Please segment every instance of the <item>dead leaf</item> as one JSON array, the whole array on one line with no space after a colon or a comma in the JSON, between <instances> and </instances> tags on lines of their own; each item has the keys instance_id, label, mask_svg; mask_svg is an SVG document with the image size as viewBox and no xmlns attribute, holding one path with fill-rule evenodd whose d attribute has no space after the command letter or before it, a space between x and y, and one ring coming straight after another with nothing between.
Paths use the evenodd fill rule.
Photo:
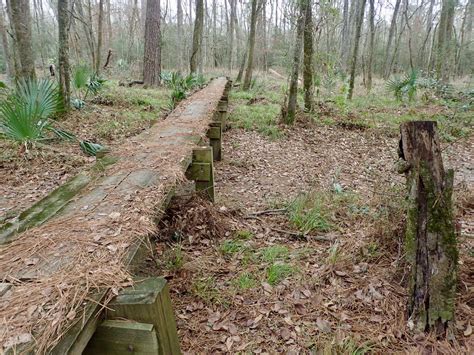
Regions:
<instances>
[{"instance_id":1,"label":"dead leaf","mask_svg":"<svg viewBox=\"0 0 474 355\"><path fill-rule=\"evenodd\" d=\"M280 336L281 336L284 341L285 339L285 341L289 339L291 335L291 333L289 329L285 327L286 328L282 328L280 332Z\"/></svg>"},{"instance_id":2,"label":"dead leaf","mask_svg":"<svg viewBox=\"0 0 474 355\"><path fill-rule=\"evenodd\" d=\"M472 333L472 327L470 323L469 323L467 327L466 328L466 329L463 334L465 334L463 335L467 337L470 336Z\"/></svg>"},{"instance_id":3,"label":"dead leaf","mask_svg":"<svg viewBox=\"0 0 474 355\"><path fill-rule=\"evenodd\" d=\"M273 287L269 284L265 282L262 282L262 286L265 292L270 293L272 293L273 289Z\"/></svg>"},{"instance_id":4,"label":"dead leaf","mask_svg":"<svg viewBox=\"0 0 474 355\"><path fill-rule=\"evenodd\" d=\"M318 317L316 321L316 324L319 329L320 330L325 333L330 333L331 331L331 324L327 321Z\"/></svg>"}]
</instances>

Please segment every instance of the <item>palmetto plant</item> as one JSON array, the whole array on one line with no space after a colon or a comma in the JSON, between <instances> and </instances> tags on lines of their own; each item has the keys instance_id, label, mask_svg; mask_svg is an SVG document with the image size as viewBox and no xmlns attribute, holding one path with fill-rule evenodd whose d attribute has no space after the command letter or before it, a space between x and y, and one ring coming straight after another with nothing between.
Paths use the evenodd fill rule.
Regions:
<instances>
[{"instance_id":1,"label":"palmetto plant","mask_svg":"<svg viewBox=\"0 0 474 355\"><path fill-rule=\"evenodd\" d=\"M22 80L18 82L14 91L9 97L0 104L0 130L5 137L28 145L32 142L43 139L45 130L49 127L49 117L60 109L59 93L55 82L47 80Z\"/></svg>"},{"instance_id":2,"label":"palmetto plant","mask_svg":"<svg viewBox=\"0 0 474 355\"><path fill-rule=\"evenodd\" d=\"M179 102L187 97L189 91L198 88L202 87L206 81L203 75L197 74L190 74L184 77L178 72L161 72L161 78L164 84L168 87L172 89L170 100L170 108L173 109Z\"/></svg>"},{"instance_id":3,"label":"palmetto plant","mask_svg":"<svg viewBox=\"0 0 474 355\"><path fill-rule=\"evenodd\" d=\"M402 101L404 97L408 97L409 102L414 100L419 84L418 72L414 70L402 77L396 76L386 81L386 90L393 94L397 100Z\"/></svg>"},{"instance_id":4,"label":"palmetto plant","mask_svg":"<svg viewBox=\"0 0 474 355\"><path fill-rule=\"evenodd\" d=\"M86 65L80 65L75 68L72 81L75 92L76 98L72 99L71 104L77 109L82 109L85 105L85 101L89 93L91 93L94 95L98 93L102 87L105 80L101 78L95 73Z\"/></svg>"},{"instance_id":5,"label":"palmetto plant","mask_svg":"<svg viewBox=\"0 0 474 355\"><path fill-rule=\"evenodd\" d=\"M91 145L91 142L79 140L74 134L54 127L50 119L55 114L62 110L58 87L55 81L44 80L20 80L11 94L4 100L0 104L0 137L21 143L27 151L35 142L43 141L50 138L51 133L62 139L73 140L78 141L82 150L89 155L94 155L103 147L96 144Z\"/></svg>"}]
</instances>

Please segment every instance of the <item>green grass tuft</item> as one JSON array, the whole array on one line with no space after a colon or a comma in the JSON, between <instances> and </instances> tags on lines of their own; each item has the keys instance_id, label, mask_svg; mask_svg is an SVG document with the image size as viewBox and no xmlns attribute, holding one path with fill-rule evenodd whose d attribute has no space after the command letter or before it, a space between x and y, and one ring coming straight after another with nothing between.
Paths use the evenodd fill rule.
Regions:
<instances>
[{"instance_id":1,"label":"green grass tuft","mask_svg":"<svg viewBox=\"0 0 474 355\"><path fill-rule=\"evenodd\" d=\"M287 247L281 245L277 245L273 246L267 247L261 250L261 257L263 261L272 263L276 261L277 260L282 260L287 259L289 255L289 251Z\"/></svg>"},{"instance_id":2,"label":"green grass tuft","mask_svg":"<svg viewBox=\"0 0 474 355\"><path fill-rule=\"evenodd\" d=\"M228 256L244 251L247 249L243 241L237 240L232 240L228 239L230 240L225 240L220 246L220 250L223 255Z\"/></svg>"},{"instance_id":3,"label":"green grass tuft","mask_svg":"<svg viewBox=\"0 0 474 355\"><path fill-rule=\"evenodd\" d=\"M271 285L276 285L282 281L286 278L294 274L296 270L294 266L284 263L276 263L272 265L267 269L267 282Z\"/></svg>"},{"instance_id":4,"label":"green grass tuft","mask_svg":"<svg viewBox=\"0 0 474 355\"><path fill-rule=\"evenodd\" d=\"M245 273L240 274L238 278L234 279L234 283L237 288L241 290L246 290L254 288L257 284L257 280L254 278L252 274L248 272L243 272Z\"/></svg>"}]
</instances>

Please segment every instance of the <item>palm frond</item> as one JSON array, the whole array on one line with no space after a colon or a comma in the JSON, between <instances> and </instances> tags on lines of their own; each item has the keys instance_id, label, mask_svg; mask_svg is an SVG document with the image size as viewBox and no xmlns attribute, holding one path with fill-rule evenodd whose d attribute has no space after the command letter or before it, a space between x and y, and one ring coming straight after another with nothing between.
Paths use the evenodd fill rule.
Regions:
<instances>
[{"instance_id":1,"label":"palm frond","mask_svg":"<svg viewBox=\"0 0 474 355\"><path fill-rule=\"evenodd\" d=\"M73 78L73 84L74 86L77 90L86 89L90 77L91 77L92 73L91 69L86 65L80 65L75 68Z\"/></svg>"},{"instance_id":2,"label":"palm frond","mask_svg":"<svg viewBox=\"0 0 474 355\"><path fill-rule=\"evenodd\" d=\"M18 104L29 106L31 112L37 114L40 118L45 119L62 110L59 92L57 85L54 81L43 79L38 80L22 79L17 82L16 89L13 98L19 101Z\"/></svg>"},{"instance_id":3,"label":"palm frond","mask_svg":"<svg viewBox=\"0 0 474 355\"><path fill-rule=\"evenodd\" d=\"M96 156L98 152L99 152L105 148L101 145L87 140L81 140L80 143L80 147L84 153L90 156Z\"/></svg>"}]
</instances>

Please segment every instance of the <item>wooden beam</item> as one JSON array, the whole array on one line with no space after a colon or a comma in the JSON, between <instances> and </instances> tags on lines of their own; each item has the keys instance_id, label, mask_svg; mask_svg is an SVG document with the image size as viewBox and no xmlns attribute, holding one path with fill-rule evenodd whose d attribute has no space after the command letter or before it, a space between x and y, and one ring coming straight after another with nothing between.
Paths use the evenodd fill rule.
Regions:
<instances>
[{"instance_id":1,"label":"wooden beam","mask_svg":"<svg viewBox=\"0 0 474 355\"><path fill-rule=\"evenodd\" d=\"M171 354L181 354L174 314L171 303L167 281L163 278L148 278L137 282L134 286L124 289L120 293L109 305L109 309L106 313L106 319L126 319L144 323L153 324L157 334L159 346L158 354L166 355Z\"/></svg>"},{"instance_id":2,"label":"wooden beam","mask_svg":"<svg viewBox=\"0 0 474 355\"><path fill-rule=\"evenodd\" d=\"M154 355L159 354L159 345L156 332L153 324L148 324L128 321L106 320L99 325L91 340L84 351L83 355L111 355L124 354Z\"/></svg>"},{"instance_id":3,"label":"wooden beam","mask_svg":"<svg viewBox=\"0 0 474 355\"><path fill-rule=\"evenodd\" d=\"M214 161L218 161L222 160L222 122L218 121L217 121L210 123L210 128L207 133L210 143L213 149L213 157Z\"/></svg>"},{"instance_id":4,"label":"wooden beam","mask_svg":"<svg viewBox=\"0 0 474 355\"><path fill-rule=\"evenodd\" d=\"M189 179L195 180L196 191L202 193L213 202L215 201L214 186L213 154L213 149L211 145L207 147L198 147L193 150L192 159L192 163L187 172L186 175Z\"/></svg>"}]
</instances>

